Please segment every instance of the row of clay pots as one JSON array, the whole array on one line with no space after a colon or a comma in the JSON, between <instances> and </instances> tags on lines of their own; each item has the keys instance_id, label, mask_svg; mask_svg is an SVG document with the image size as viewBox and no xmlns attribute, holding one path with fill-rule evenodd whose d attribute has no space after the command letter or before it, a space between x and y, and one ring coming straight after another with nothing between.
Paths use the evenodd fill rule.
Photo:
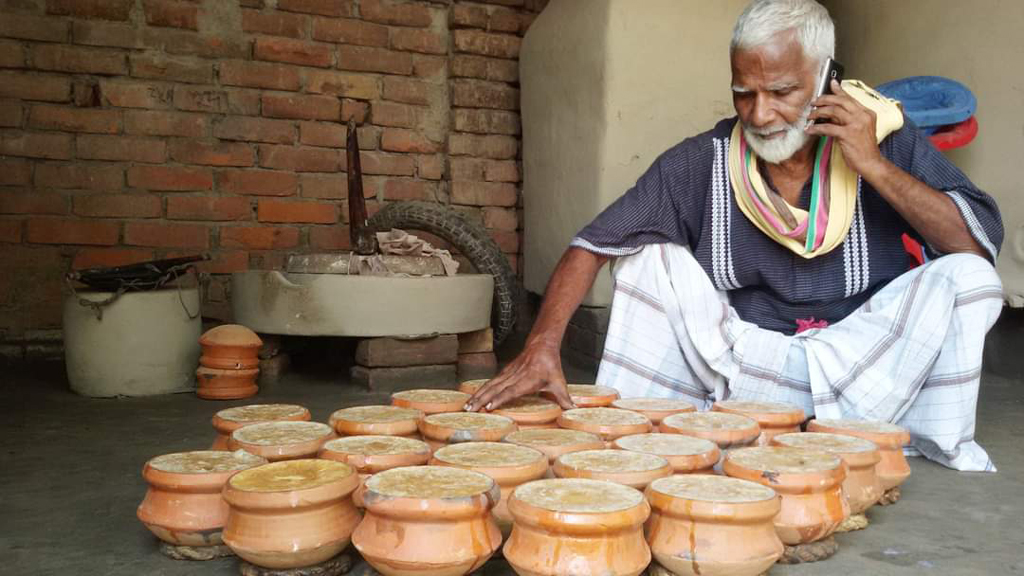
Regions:
<instances>
[{"instance_id":1,"label":"row of clay pots","mask_svg":"<svg viewBox=\"0 0 1024 576\"><path fill-rule=\"evenodd\" d=\"M259 389L256 382L259 372L259 363L258 352L263 343L256 333L244 326L233 324L225 324L211 329L202 335L199 340L202 350L199 367L196 372L197 380L197 396L206 399L225 400L246 398L255 395Z\"/></svg>"}]
</instances>

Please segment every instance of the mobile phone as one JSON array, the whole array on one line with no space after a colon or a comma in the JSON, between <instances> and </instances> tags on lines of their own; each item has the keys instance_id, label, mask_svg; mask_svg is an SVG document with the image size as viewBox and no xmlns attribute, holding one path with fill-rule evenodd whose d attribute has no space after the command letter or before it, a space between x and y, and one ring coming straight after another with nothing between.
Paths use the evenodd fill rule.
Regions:
<instances>
[{"instance_id":1,"label":"mobile phone","mask_svg":"<svg viewBox=\"0 0 1024 576\"><path fill-rule=\"evenodd\" d=\"M832 94L830 86L831 80L842 81L844 73L844 66L836 61L832 58L828 57L824 64L812 101L823 95ZM814 121L816 123L826 123L829 121L821 118Z\"/></svg>"}]
</instances>

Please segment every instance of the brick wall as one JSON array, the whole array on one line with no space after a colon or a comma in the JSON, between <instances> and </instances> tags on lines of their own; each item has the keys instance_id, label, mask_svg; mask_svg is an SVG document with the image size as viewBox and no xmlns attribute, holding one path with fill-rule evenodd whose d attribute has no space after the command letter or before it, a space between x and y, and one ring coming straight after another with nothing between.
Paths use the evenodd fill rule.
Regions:
<instances>
[{"instance_id":1,"label":"brick wall","mask_svg":"<svg viewBox=\"0 0 1024 576\"><path fill-rule=\"evenodd\" d=\"M347 249L344 121L353 116L359 123L366 194L371 213L383 202L418 198L450 203L485 226L518 268L521 228L517 57L522 35L547 0L35 0L0 0L0 269L0 339L11 356L11 342L35 342L60 326L61 274L68 269L203 252L212 254L206 312L221 317L228 308L227 272L281 266L287 253Z\"/></svg>"}]
</instances>

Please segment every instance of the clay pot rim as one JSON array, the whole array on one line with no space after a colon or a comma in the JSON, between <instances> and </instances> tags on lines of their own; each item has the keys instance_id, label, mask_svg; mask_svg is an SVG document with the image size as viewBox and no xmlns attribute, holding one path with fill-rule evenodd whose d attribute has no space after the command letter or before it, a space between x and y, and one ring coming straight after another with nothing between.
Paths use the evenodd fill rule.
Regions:
<instances>
[{"instance_id":1,"label":"clay pot rim","mask_svg":"<svg viewBox=\"0 0 1024 576\"><path fill-rule=\"evenodd\" d=\"M880 451L877 447L871 450L857 451L844 451L825 447L819 448L813 448L805 446L791 446L778 439L788 434L782 434L772 438L769 444L770 446L791 447L814 449L829 453L839 457L846 465L854 469L859 469L873 467L881 461L881 455Z\"/></svg>"},{"instance_id":2,"label":"clay pot rim","mask_svg":"<svg viewBox=\"0 0 1024 576\"><path fill-rule=\"evenodd\" d=\"M508 508L516 523L522 523L539 528L546 532L584 536L606 534L631 529L643 524L649 516L651 509L645 497L633 506L609 512L575 512L555 511L530 504L516 497L515 490L508 497Z\"/></svg>"},{"instance_id":3,"label":"clay pot rim","mask_svg":"<svg viewBox=\"0 0 1024 576\"><path fill-rule=\"evenodd\" d=\"M236 488L229 481L224 484L222 494L224 499L233 507L250 510L291 509L311 508L331 503L349 496L360 484L360 479L355 468L346 464L351 472L337 481L308 488L287 490L268 491L252 491ZM315 459L300 459L304 460L317 460Z\"/></svg>"},{"instance_id":4,"label":"clay pot rim","mask_svg":"<svg viewBox=\"0 0 1024 576\"><path fill-rule=\"evenodd\" d=\"M597 435L606 441L610 441L622 436L650 432L653 426L650 420L645 415L646 423L628 424L604 424L574 420L566 417L564 411L557 419L558 425L562 428L592 433Z\"/></svg>"},{"instance_id":5,"label":"clay pot rim","mask_svg":"<svg viewBox=\"0 0 1024 576\"><path fill-rule=\"evenodd\" d=\"M336 415L347 408L338 409L331 413L328 419L328 423L339 435L348 436L370 435L407 436L418 433L418 423L425 415L422 410L402 406L388 405L374 405L382 407L395 407L418 412L417 416L406 419L383 422L371 422L348 420Z\"/></svg>"},{"instance_id":6,"label":"clay pot rim","mask_svg":"<svg viewBox=\"0 0 1024 576\"><path fill-rule=\"evenodd\" d=\"M318 454L317 458L343 462L355 468L359 474L370 475L394 468L406 466L417 466L427 464L430 458L430 452L420 453L412 453L381 455L369 455L344 453L321 448Z\"/></svg>"},{"instance_id":7,"label":"clay pot rim","mask_svg":"<svg viewBox=\"0 0 1024 576\"><path fill-rule=\"evenodd\" d=\"M771 488L780 494L793 495L805 495L809 493L817 493L841 486L846 477L846 470L845 465L840 458L840 465L834 469L802 473L779 473L775 475L765 475L765 471L745 468L733 462L727 453L722 465L725 474L732 477L753 481Z\"/></svg>"},{"instance_id":8,"label":"clay pot rim","mask_svg":"<svg viewBox=\"0 0 1024 576\"><path fill-rule=\"evenodd\" d=\"M553 464L558 457L567 453L586 450L604 449L606 445L605 442L595 435L591 434L595 436L595 440L576 444L546 445L540 445L522 444L510 441L506 437L501 441L535 449L545 454L548 458L549 466Z\"/></svg>"},{"instance_id":9,"label":"clay pot rim","mask_svg":"<svg viewBox=\"0 0 1024 576\"><path fill-rule=\"evenodd\" d=\"M508 417L518 424L545 424L555 422L564 411L556 404L554 406L531 412L517 412L504 410L499 408L490 413Z\"/></svg>"},{"instance_id":10,"label":"clay pot rim","mask_svg":"<svg viewBox=\"0 0 1024 576\"><path fill-rule=\"evenodd\" d=\"M648 399L648 398L639 397L637 398L620 398L613 401L610 407L632 411L642 414L652 421L652 425L657 426L664 418L674 414L694 412L697 411L697 407L690 403L682 400L677 400L688 404L689 408L651 409L631 408L619 405L618 403L631 400Z\"/></svg>"},{"instance_id":11,"label":"clay pot rim","mask_svg":"<svg viewBox=\"0 0 1024 576\"><path fill-rule=\"evenodd\" d=\"M201 335L199 339L199 343L204 346L216 347L247 348L257 348L263 344L256 332L240 324L222 324L208 330Z\"/></svg>"},{"instance_id":12,"label":"clay pot rim","mask_svg":"<svg viewBox=\"0 0 1024 576\"><path fill-rule=\"evenodd\" d=\"M428 421L426 417L418 421L418 429L425 438L442 443L454 443L480 441L499 441L508 434L517 430L515 421L505 416L493 415L498 416L507 420L504 426L499 427L466 429L462 428L451 428Z\"/></svg>"},{"instance_id":13,"label":"clay pot rim","mask_svg":"<svg viewBox=\"0 0 1024 576\"><path fill-rule=\"evenodd\" d=\"M645 496L651 505L652 509L671 517L681 519L691 519L719 524L746 524L756 521L771 521L781 509L781 498L777 492L762 500L756 500L732 502L691 499L673 495L656 490L653 482L645 490ZM743 479L735 478L763 486L763 484ZM770 490L775 491L770 487L766 487Z\"/></svg>"},{"instance_id":14,"label":"clay pot rim","mask_svg":"<svg viewBox=\"0 0 1024 576\"><path fill-rule=\"evenodd\" d=\"M901 450L904 446L909 445L911 438L910 432L904 429L898 432L874 432L827 426L822 424L816 419L812 419L808 421L807 428L807 432L820 432L852 436L868 440L875 443L881 450Z\"/></svg>"},{"instance_id":15,"label":"clay pot rim","mask_svg":"<svg viewBox=\"0 0 1024 576\"><path fill-rule=\"evenodd\" d=\"M762 428L779 428L797 426L807 420L807 417L803 410L794 405L794 410L790 412L770 412L748 411L734 409L722 406L719 402L715 402L712 406L711 411L743 415L755 420Z\"/></svg>"},{"instance_id":16,"label":"clay pot rim","mask_svg":"<svg viewBox=\"0 0 1024 576\"><path fill-rule=\"evenodd\" d=\"M256 467L268 463L266 459L257 455L253 455L263 461L252 466L221 472L174 472L163 470L153 467L150 463L152 459L143 466L142 475L147 484L153 487L174 492L193 493L219 493L227 481L238 472Z\"/></svg>"},{"instance_id":17,"label":"clay pot rim","mask_svg":"<svg viewBox=\"0 0 1024 576\"><path fill-rule=\"evenodd\" d=\"M448 520L472 518L487 514L500 500L500 487L496 481L481 473L489 482L489 487L484 491L466 496L456 497L425 498L386 495L373 490L365 483L359 489L360 493L359 497L363 502L366 509L376 515L398 518L407 521L420 521L437 519Z\"/></svg>"},{"instance_id":18,"label":"clay pot rim","mask_svg":"<svg viewBox=\"0 0 1024 576\"><path fill-rule=\"evenodd\" d=\"M665 464L654 469L639 471L602 472L585 469L573 468L562 463L560 459L557 459L551 467L557 478L579 478L608 481L628 486L637 489L642 490L651 482L656 479L670 476L674 474L674 470L670 462L663 458Z\"/></svg>"},{"instance_id":19,"label":"clay pot rim","mask_svg":"<svg viewBox=\"0 0 1024 576\"><path fill-rule=\"evenodd\" d=\"M237 429L248 425L276 421L311 421L311 412L306 408L302 406L303 412L293 417L287 417L279 419L268 420L241 421L226 419L220 416L220 411L214 414L211 420L213 426L216 431L229 437Z\"/></svg>"},{"instance_id":20,"label":"clay pot rim","mask_svg":"<svg viewBox=\"0 0 1024 576\"><path fill-rule=\"evenodd\" d=\"M438 459L435 453L430 459L429 465L438 466L444 466L480 472L490 477L500 486L511 486L542 478L548 470L549 464L547 455L540 451L526 446L521 446L536 451L539 459L523 464L504 466L473 466L453 463Z\"/></svg>"},{"instance_id":21,"label":"clay pot rim","mask_svg":"<svg viewBox=\"0 0 1024 576\"><path fill-rule=\"evenodd\" d=\"M206 355L200 356L199 362L200 366L213 369L237 370L258 368L260 360L256 354L245 358L239 357L213 357Z\"/></svg>"},{"instance_id":22,"label":"clay pot rim","mask_svg":"<svg viewBox=\"0 0 1024 576\"><path fill-rule=\"evenodd\" d=\"M761 433L760 427L739 429L693 429L675 428L662 422L657 430L662 433L679 434L707 440L715 444L722 450L739 447L745 447L756 441Z\"/></svg>"},{"instance_id":23,"label":"clay pot rim","mask_svg":"<svg viewBox=\"0 0 1024 576\"><path fill-rule=\"evenodd\" d=\"M404 392L412 392L417 390L406 390L394 393L391 397L391 405L406 408L417 409L424 413L425 416L438 413L461 412L466 403L471 396L468 395L463 399L444 402L442 401L426 401L404 398L395 395ZM459 392L456 390L438 390L449 392Z\"/></svg>"}]
</instances>

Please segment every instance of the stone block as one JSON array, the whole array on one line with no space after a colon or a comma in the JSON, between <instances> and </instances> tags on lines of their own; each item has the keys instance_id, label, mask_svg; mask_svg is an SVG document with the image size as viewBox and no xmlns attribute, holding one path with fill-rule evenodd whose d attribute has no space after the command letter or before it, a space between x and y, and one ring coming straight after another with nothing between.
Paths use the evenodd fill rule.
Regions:
<instances>
[{"instance_id":1,"label":"stone block","mask_svg":"<svg viewBox=\"0 0 1024 576\"><path fill-rule=\"evenodd\" d=\"M458 358L458 376L460 381L476 379L490 378L496 375L498 371L497 366L497 360L494 352L483 352L481 353L474 353L460 354Z\"/></svg>"},{"instance_id":2,"label":"stone block","mask_svg":"<svg viewBox=\"0 0 1024 576\"><path fill-rule=\"evenodd\" d=\"M458 352L460 355L474 353L493 352L494 348L493 335L493 331L491 327L486 329L464 333L458 335Z\"/></svg>"},{"instance_id":3,"label":"stone block","mask_svg":"<svg viewBox=\"0 0 1024 576\"><path fill-rule=\"evenodd\" d=\"M375 392L390 392L420 388L439 388L454 389L458 382L456 364L452 364L400 367L383 367L371 368L364 366L353 366L351 370L351 379L353 384Z\"/></svg>"},{"instance_id":4,"label":"stone block","mask_svg":"<svg viewBox=\"0 0 1024 576\"><path fill-rule=\"evenodd\" d=\"M454 335L442 335L434 337L414 340L407 340L392 338L374 338L361 340L357 346L355 358L356 363L365 367L402 367L453 364L457 361L458 349L458 338Z\"/></svg>"},{"instance_id":5,"label":"stone block","mask_svg":"<svg viewBox=\"0 0 1024 576\"><path fill-rule=\"evenodd\" d=\"M578 325L583 328L595 332L606 333L610 315L610 307L594 307L580 306L572 317L571 322Z\"/></svg>"}]
</instances>

